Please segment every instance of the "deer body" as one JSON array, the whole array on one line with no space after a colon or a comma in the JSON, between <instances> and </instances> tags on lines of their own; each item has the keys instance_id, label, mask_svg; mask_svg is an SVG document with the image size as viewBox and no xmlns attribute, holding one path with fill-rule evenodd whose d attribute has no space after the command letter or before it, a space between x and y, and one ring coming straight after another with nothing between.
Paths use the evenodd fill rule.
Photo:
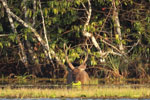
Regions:
<instances>
[{"instance_id":1,"label":"deer body","mask_svg":"<svg viewBox=\"0 0 150 100\"><path fill-rule=\"evenodd\" d=\"M73 76L75 76L75 80L73 81L78 82L79 81L83 84L88 84L89 80L89 75L88 74L85 70L81 70L75 74L74 75L74 70L73 72Z\"/></svg>"},{"instance_id":2,"label":"deer body","mask_svg":"<svg viewBox=\"0 0 150 100\"><path fill-rule=\"evenodd\" d=\"M82 83L80 84L88 84L90 79L88 74L85 70L86 68L86 64L85 64L87 60L88 56L88 53L87 56L86 55L85 59L81 65L77 67L74 67L70 61L69 60L67 54L67 50L65 49L65 45L64 47L65 51L65 55L67 63L68 63L69 67L71 70L72 71L69 71L67 78L67 83L69 84L73 82L75 82L75 83L79 81Z\"/></svg>"},{"instance_id":3,"label":"deer body","mask_svg":"<svg viewBox=\"0 0 150 100\"><path fill-rule=\"evenodd\" d=\"M67 78L67 83L69 84L73 82L75 82L75 83L79 81L83 84L88 84L88 83L90 79L88 73L84 70L78 69L80 68L76 68L72 70L71 70L68 75Z\"/></svg>"}]
</instances>

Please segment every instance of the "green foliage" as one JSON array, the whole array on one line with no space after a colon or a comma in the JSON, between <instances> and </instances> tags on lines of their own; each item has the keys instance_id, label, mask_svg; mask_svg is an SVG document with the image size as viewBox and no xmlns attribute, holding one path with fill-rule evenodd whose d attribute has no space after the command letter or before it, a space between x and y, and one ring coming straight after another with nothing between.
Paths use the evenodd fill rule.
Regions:
<instances>
[{"instance_id":1,"label":"green foliage","mask_svg":"<svg viewBox=\"0 0 150 100\"><path fill-rule=\"evenodd\" d=\"M3 48L3 45L0 41L0 48Z\"/></svg>"},{"instance_id":2,"label":"green foliage","mask_svg":"<svg viewBox=\"0 0 150 100\"><path fill-rule=\"evenodd\" d=\"M17 78L18 82L22 84L23 83L27 83L27 79L31 78L33 76L31 75L30 75L26 73L24 75L18 76L14 76Z\"/></svg>"},{"instance_id":3,"label":"green foliage","mask_svg":"<svg viewBox=\"0 0 150 100\"><path fill-rule=\"evenodd\" d=\"M118 6L120 1L119 0L115 0L116 7L117 6Z\"/></svg>"},{"instance_id":4,"label":"green foliage","mask_svg":"<svg viewBox=\"0 0 150 100\"><path fill-rule=\"evenodd\" d=\"M32 17L32 10L31 9L27 9L26 15L30 18Z\"/></svg>"},{"instance_id":5,"label":"green foliage","mask_svg":"<svg viewBox=\"0 0 150 100\"><path fill-rule=\"evenodd\" d=\"M75 59L80 58L79 53L78 55L78 51L77 53L75 49L71 49L69 52L70 55L69 56L71 62L73 62Z\"/></svg>"},{"instance_id":6,"label":"green foliage","mask_svg":"<svg viewBox=\"0 0 150 100\"><path fill-rule=\"evenodd\" d=\"M13 42L15 42L16 38L16 34L12 34L7 37Z\"/></svg>"},{"instance_id":7,"label":"green foliage","mask_svg":"<svg viewBox=\"0 0 150 100\"><path fill-rule=\"evenodd\" d=\"M0 24L0 32L4 31L3 30L3 27L1 23Z\"/></svg>"},{"instance_id":8,"label":"green foliage","mask_svg":"<svg viewBox=\"0 0 150 100\"><path fill-rule=\"evenodd\" d=\"M119 58L113 56L109 56L108 59L108 61L110 65L109 67L111 67L111 69L115 71L119 71L120 66L120 62Z\"/></svg>"},{"instance_id":9,"label":"green foliage","mask_svg":"<svg viewBox=\"0 0 150 100\"><path fill-rule=\"evenodd\" d=\"M3 44L4 46L9 47L10 47L11 43L8 41L4 41Z\"/></svg>"},{"instance_id":10,"label":"green foliage","mask_svg":"<svg viewBox=\"0 0 150 100\"><path fill-rule=\"evenodd\" d=\"M94 56L92 56L91 59L91 65L97 65L97 61L96 61Z\"/></svg>"},{"instance_id":11,"label":"green foliage","mask_svg":"<svg viewBox=\"0 0 150 100\"><path fill-rule=\"evenodd\" d=\"M144 27L143 27L141 22L138 21L134 23L134 26L137 31L139 34L143 34L144 30L145 30Z\"/></svg>"}]
</instances>

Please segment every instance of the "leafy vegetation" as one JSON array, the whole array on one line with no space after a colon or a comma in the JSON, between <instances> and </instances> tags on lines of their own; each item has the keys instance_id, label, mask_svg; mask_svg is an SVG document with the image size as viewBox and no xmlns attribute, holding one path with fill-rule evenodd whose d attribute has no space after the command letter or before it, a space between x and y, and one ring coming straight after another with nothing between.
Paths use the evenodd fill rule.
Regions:
<instances>
[{"instance_id":1,"label":"leafy vegetation","mask_svg":"<svg viewBox=\"0 0 150 100\"><path fill-rule=\"evenodd\" d=\"M87 63L87 70L91 77L106 78L149 78L150 74L150 15L150 11L149 0L40 0L22 0L21 2L16 0L0 0L0 69L0 76L8 76L13 73L17 76L27 73L40 77L60 78L65 77L67 69L63 45L66 44L71 47L68 55L69 59L74 65L78 65L82 63L83 59L87 51L89 55Z\"/></svg>"}]
</instances>

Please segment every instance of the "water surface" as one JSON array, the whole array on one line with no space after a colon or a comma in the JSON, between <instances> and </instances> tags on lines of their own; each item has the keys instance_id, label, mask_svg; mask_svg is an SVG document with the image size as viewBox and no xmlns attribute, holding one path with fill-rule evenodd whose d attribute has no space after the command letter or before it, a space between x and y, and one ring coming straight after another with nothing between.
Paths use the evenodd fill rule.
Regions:
<instances>
[{"instance_id":1,"label":"water surface","mask_svg":"<svg viewBox=\"0 0 150 100\"><path fill-rule=\"evenodd\" d=\"M33 99L29 99L31 98L25 99L17 99L19 98L15 99L5 99L1 98L0 100L150 100L150 99L131 99L127 98L115 99L94 99L90 98L92 99L88 99L76 98L47 98Z\"/></svg>"}]
</instances>

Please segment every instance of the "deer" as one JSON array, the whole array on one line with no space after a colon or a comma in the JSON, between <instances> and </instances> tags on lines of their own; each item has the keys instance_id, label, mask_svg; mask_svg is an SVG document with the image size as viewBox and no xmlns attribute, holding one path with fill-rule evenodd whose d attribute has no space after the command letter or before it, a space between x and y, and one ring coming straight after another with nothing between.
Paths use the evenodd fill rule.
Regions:
<instances>
[{"instance_id":1,"label":"deer","mask_svg":"<svg viewBox=\"0 0 150 100\"><path fill-rule=\"evenodd\" d=\"M82 64L77 67L73 66L73 65L69 60L67 53L68 53L68 47L67 49L65 44L64 44L65 58L70 70L69 71L68 75L67 76L67 84L69 84L73 82L75 83L80 82L82 83L80 84L88 84L90 79L88 74L85 70L87 65L86 66L86 62L88 58L88 52Z\"/></svg>"}]
</instances>

